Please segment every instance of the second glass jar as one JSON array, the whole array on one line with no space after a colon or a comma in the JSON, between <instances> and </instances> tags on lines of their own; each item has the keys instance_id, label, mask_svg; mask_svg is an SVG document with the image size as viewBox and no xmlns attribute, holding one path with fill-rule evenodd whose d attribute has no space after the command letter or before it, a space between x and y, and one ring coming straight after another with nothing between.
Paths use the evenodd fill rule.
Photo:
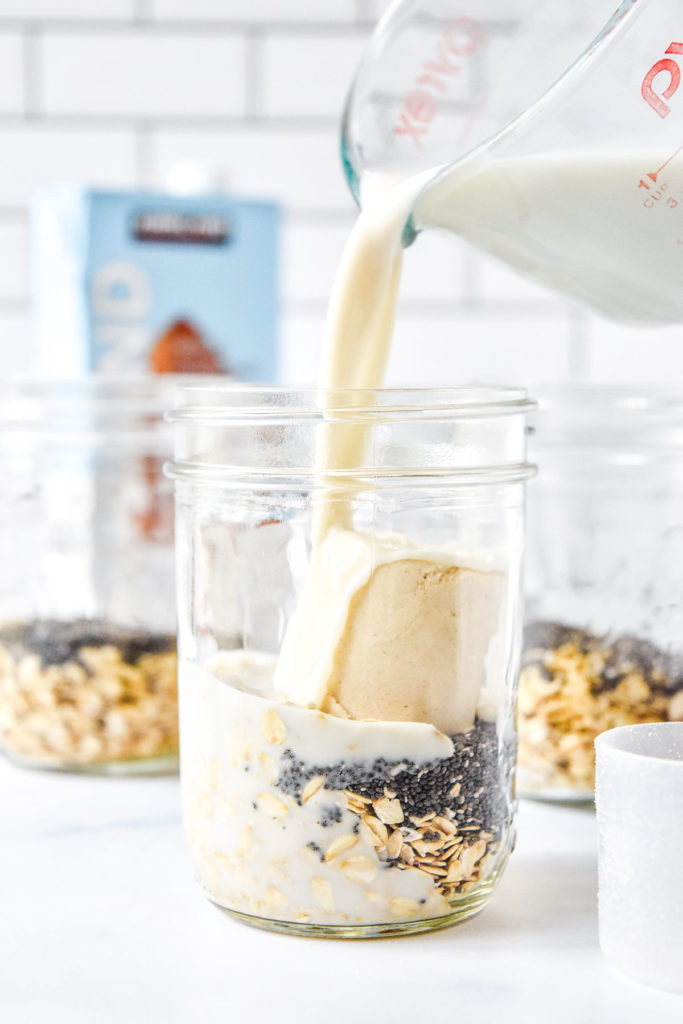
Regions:
<instances>
[{"instance_id":1,"label":"second glass jar","mask_svg":"<svg viewBox=\"0 0 683 1024\"><path fill-rule=\"evenodd\" d=\"M163 475L163 462L170 454L170 428L163 420L163 412L172 402L174 381L95 378L73 383L26 381L3 385L0 391L0 596L0 750L22 765L96 772L143 772L176 767L178 745L173 540L173 506L170 482Z\"/></svg>"},{"instance_id":2,"label":"second glass jar","mask_svg":"<svg viewBox=\"0 0 683 1024\"><path fill-rule=\"evenodd\" d=\"M593 740L606 729L645 722L683 721L683 393L658 388L640 389L579 385L537 389L539 404L531 450L540 472L529 488L525 637L519 692L519 792L554 800L592 801L595 777Z\"/></svg>"}]
</instances>

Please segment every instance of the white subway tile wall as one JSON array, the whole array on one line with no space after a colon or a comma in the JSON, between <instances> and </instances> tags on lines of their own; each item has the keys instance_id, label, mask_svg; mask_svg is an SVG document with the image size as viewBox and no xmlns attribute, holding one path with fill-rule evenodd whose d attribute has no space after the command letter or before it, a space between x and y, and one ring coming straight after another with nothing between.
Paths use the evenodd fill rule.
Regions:
<instances>
[{"instance_id":1,"label":"white subway tile wall","mask_svg":"<svg viewBox=\"0 0 683 1024\"><path fill-rule=\"evenodd\" d=\"M188 22L198 18L226 22L234 21L260 24L277 22L318 23L343 22L353 23L357 18L359 6L373 7L372 0L348 0L279 0L183 0L149 0L152 13L157 20L174 19Z\"/></svg>"},{"instance_id":2,"label":"white subway tile wall","mask_svg":"<svg viewBox=\"0 0 683 1024\"><path fill-rule=\"evenodd\" d=\"M263 40L262 53L262 112L267 118L290 117L319 117L338 122L349 83L349 72L360 60L366 40L366 32L342 30L332 36L318 30L305 37L279 31L270 32Z\"/></svg>"},{"instance_id":3,"label":"white subway tile wall","mask_svg":"<svg viewBox=\"0 0 683 1024\"><path fill-rule=\"evenodd\" d=\"M177 181L183 164L200 165L207 181L241 195L276 198L283 206L281 376L286 382L312 383L316 378L327 296L355 212L339 161L338 123L346 90L375 21L387 6L387 0L95 0L0 0L0 342L5 369L24 370L29 366L29 297L26 206L34 189L51 181L74 180L112 187L161 187ZM653 380L683 376L683 329L636 331L604 323L562 302L486 258L437 234L421 237L407 253L390 375L390 384L460 383L475 379L529 383L536 379Z\"/></svg>"},{"instance_id":4,"label":"white subway tile wall","mask_svg":"<svg viewBox=\"0 0 683 1024\"><path fill-rule=\"evenodd\" d=\"M128 30L47 32L37 42L36 61L41 70L37 101L38 111L50 115L81 115L166 118L193 116L243 116L246 111L246 40L237 35L218 35L206 30L164 31Z\"/></svg>"},{"instance_id":5,"label":"white subway tile wall","mask_svg":"<svg viewBox=\"0 0 683 1024\"><path fill-rule=\"evenodd\" d=\"M28 119L24 121L1 118L0 123L0 197L0 212L9 209L14 213L25 205L36 188L55 181L72 180L86 181L93 184L128 187L134 185L138 177L138 142L134 127L115 125L104 127L100 121L92 125L61 124L45 119Z\"/></svg>"},{"instance_id":6,"label":"white subway tile wall","mask_svg":"<svg viewBox=\"0 0 683 1024\"><path fill-rule=\"evenodd\" d=\"M286 211L315 211L322 217L334 213L348 214L353 206L344 184L338 156L337 125L321 128L299 125L295 130L272 122L244 127L230 123L213 127L172 129L157 125L146 132L148 153L147 184L158 186L166 185L170 173L179 163L195 161L204 165L231 190L243 196L273 198L282 203Z\"/></svg>"},{"instance_id":7,"label":"white subway tile wall","mask_svg":"<svg viewBox=\"0 0 683 1024\"><path fill-rule=\"evenodd\" d=\"M84 21L112 21L129 20L134 17L136 9L136 0L1 0L0 13L3 18L16 18L26 20L38 20L49 19L53 20Z\"/></svg>"},{"instance_id":8,"label":"white subway tile wall","mask_svg":"<svg viewBox=\"0 0 683 1024\"><path fill-rule=\"evenodd\" d=\"M28 230L25 217L19 214L16 218L7 217L0 221L0 303L4 302L21 306L25 304L29 296L28 263Z\"/></svg>"}]
</instances>

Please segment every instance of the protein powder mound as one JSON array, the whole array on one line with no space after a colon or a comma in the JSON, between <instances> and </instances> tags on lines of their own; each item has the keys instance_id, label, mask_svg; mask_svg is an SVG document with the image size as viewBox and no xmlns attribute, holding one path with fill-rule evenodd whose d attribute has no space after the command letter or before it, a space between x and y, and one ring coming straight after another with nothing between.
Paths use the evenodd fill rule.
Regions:
<instances>
[{"instance_id":1,"label":"protein powder mound","mask_svg":"<svg viewBox=\"0 0 683 1024\"><path fill-rule=\"evenodd\" d=\"M594 740L603 731L619 726L650 722L683 720L683 660L660 650L648 640L626 635L612 639L554 622L538 622L527 627L520 679L518 710L520 788L535 792L565 790L591 799L595 784Z\"/></svg>"},{"instance_id":2,"label":"protein powder mound","mask_svg":"<svg viewBox=\"0 0 683 1024\"><path fill-rule=\"evenodd\" d=\"M32 763L65 767L157 757L178 751L177 700L177 665L175 637L118 626L99 620L80 619L71 621L41 620L0 626L0 745L9 753Z\"/></svg>"}]
</instances>

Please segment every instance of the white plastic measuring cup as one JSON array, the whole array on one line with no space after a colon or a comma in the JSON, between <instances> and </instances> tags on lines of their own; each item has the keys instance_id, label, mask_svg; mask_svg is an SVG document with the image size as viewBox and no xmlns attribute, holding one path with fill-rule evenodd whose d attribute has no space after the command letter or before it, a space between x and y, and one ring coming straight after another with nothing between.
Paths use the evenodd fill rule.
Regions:
<instances>
[{"instance_id":1,"label":"white plastic measuring cup","mask_svg":"<svg viewBox=\"0 0 683 1024\"><path fill-rule=\"evenodd\" d=\"M683 848L683 722L636 725L612 729L596 739L596 801L599 835L599 908L600 942L603 952L618 969L649 985L683 993L683 873L681 855Z\"/></svg>"},{"instance_id":2,"label":"white plastic measuring cup","mask_svg":"<svg viewBox=\"0 0 683 1024\"><path fill-rule=\"evenodd\" d=\"M646 324L683 322L683 4L678 0L624 0L614 13L612 0L403 0L393 4L378 26L352 85L342 125L342 154L349 185L360 204L391 182L423 174L403 239L408 243L425 227L443 227L542 282L613 319Z\"/></svg>"}]
</instances>

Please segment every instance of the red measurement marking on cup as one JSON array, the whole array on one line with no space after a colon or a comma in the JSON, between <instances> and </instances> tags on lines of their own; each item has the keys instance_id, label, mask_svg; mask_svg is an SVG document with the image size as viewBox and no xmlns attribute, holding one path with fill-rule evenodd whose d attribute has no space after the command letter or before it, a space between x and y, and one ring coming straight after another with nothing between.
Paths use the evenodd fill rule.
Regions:
<instances>
[{"instance_id":1,"label":"red measurement marking on cup","mask_svg":"<svg viewBox=\"0 0 683 1024\"><path fill-rule=\"evenodd\" d=\"M438 112L438 101L449 89L451 77L460 73L464 61L474 53L486 40L484 29L475 19L462 17L448 23L431 57L422 65L411 89L405 96L394 131L395 135L406 135L414 142L417 148L422 148L422 136L427 134L431 123Z\"/></svg>"},{"instance_id":2,"label":"red measurement marking on cup","mask_svg":"<svg viewBox=\"0 0 683 1024\"><path fill-rule=\"evenodd\" d=\"M682 143L656 171L647 173L646 177L656 184L659 175L683 150L683 145ZM638 186L649 190L651 187L645 180L641 179Z\"/></svg>"},{"instance_id":3,"label":"red measurement marking on cup","mask_svg":"<svg viewBox=\"0 0 683 1024\"><path fill-rule=\"evenodd\" d=\"M667 102L677 91L681 82L681 70L678 62L668 57L664 57L656 62L649 70L643 80L641 87L641 94L650 107L662 118L666 118L670 114L671 109ZM664 53L668 55L683 55L683 42L672 42Z\"/></svg>"}]
</instances>

